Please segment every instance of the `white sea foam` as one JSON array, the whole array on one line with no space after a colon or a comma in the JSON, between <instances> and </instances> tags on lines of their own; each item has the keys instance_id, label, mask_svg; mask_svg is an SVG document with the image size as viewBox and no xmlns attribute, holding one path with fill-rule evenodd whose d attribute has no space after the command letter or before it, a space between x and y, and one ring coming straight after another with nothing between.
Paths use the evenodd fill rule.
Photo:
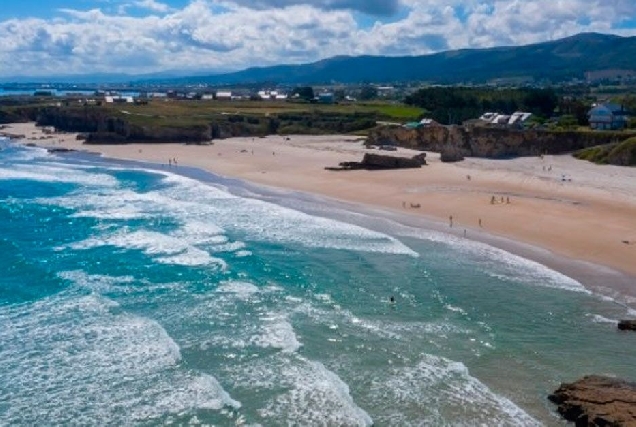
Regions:
<instances>
[{"instance_id":1,"label":"white sea foam","mask_svg":"<svg viewBox=\"0 0 636 427\"><path fill-rule=\"evenodd\" d=\"M8 168L0 167L0 180L14 180L19 179L44 182L67 183L95 187L113 187L118 185L118 181L110 175L84 171L50 165L33 163L27 164L15 164Z\"/></svg>"},{"instance_id":2,"label":"white sea foam","mask_svg":"<svg viewBox=\"0 0 636 427\"><path fill-rule=\"evenodd\" d=\"M285 353L292 353L297 351L302 345L298 340L293 328L291 324L287 321L285 316L279 315L274 316L267 316L261 326L261 332L251 340L252 344L265 348L275 348L280 349Z\"/></svg>"},{"instance_id":3,"label":"white sea foam","mask_svg":"<svg viewBox=\"0 0 636 427\"><path fill-rule=\"evenodd\" d=\"M361 227L329 219L314 216L259 200L239 198L219 188L184 177L169 174L165 174L163 180L166 187L145 193L139 193L120 187L116 179L110 176L77 169L46 166L37 166L36 171L24 170L19 173L26 177L56 182L64 180L94 187L91 191L54 198L45 198L38 202L45 204L52 204L76 210L75 217L89 217L106 220L153 219L169 218L183 226L173 234L187 240L190 245L224 245L210 250L223 252L245 250L241 242L228 242L223 233L231 231L245 236L246 240L299 244L307 247L340 249L417 256L415 252L393 237ZM15 178L18 172L11 170L7 177Z\"/></svg>"},{"instance_id":4,"label":"white sea foam","mask_svg":"<svg viewBox=\"0 0 636 427\"><path fill-rule=\"evenodd\" d=\"M114 302L96 295L85 295L69 291L31 304L0 308L0 358L3 362L3 380L0 386L0 401L11 401L0 414L0 424L72 424L85 425L106 423L116 425L148 422L170 414L183 414L200 408L219 409L224 406L239 407L239 403L232 399L214 378L185 370L179 366L181 355L177 345L157 322L121 311Z\"/></svg>"},{"instance_id":5,"label":"white sea foam","mask_svg":"<svg viewBox=\"0 0 636 427\"><path fill-rule=\"evenodd\" d=\"M456 259L472 263L485 273L494 277L503 278L507 281L511 281L589 294L592 293L576 280L536 262L513 254L504 250L479 242L459 238L439 232L410 229L401 231L400 235L447 244L459 253ZM466 258L467 254L471 258Z\"/></svg>"},{"instance_id":6,"label":"white sea foam","mask_svg":"<svg viewBox=\"0 0 636 427\"><path fill-rule=\"evenodd\" d=\"M225 231L222 228L210 221L205 222L194 219L185 222L180 229L176 230L173 234L174 236L186 238L191 242L197 244L225 244L229 239L224 235Z\"/></svg>"},{"instance_id":7,"label":"white sea foam","mask_svg":"<svg viewBox=\"0 0 636 427\"><path fill-rule=\"evenodd\" d=\"M333 220L310 215L291 209L259 200L239 198L217 188L184 177L168 176L164 182L174 184L160 192L169 198L189 204L188 212L198 212L202 217L209 216L215 219L216 224L226 230L233 230L247 234L247 238L251 240L301 244L310 247L315 247L389 253L418 256L415 252L393 237L361 227Z\"/></svg>"},{"instance_id":8,"label":"white sea foam","mask_svg":"<svg viewBox=\"0 0 636 427\"><path fill-rule=\"evenodd\" d=\"M461 363L431 355L423 355L422 360L414 366L392 367L381 373L374 379L370 388L370 395L373 401L377 403L376 410L380 414L375 421L383 425L464 425L468 426L479 425L496 425L537 426L542 425L508 399L495 394L485 385L470 375L467 368ZM418 421L414 424L411 420L412 415L407 412L417 413Z\"/></svg>"},{"instance_id":9,"label":"white sea foam","mask_svg":"<svg viewBox=\"0 0 636 427\"><path fill-rule=\"evenodd\" d=\"M251 283L235 281L229 282L224 282L220 284L216 291L218 293L226 294L230 294L234 295L237 299L245 301L249 299L260 292L259 288Z\"/></svg>"},{"instance_id":10,"label":"white sea foam","mask_svg":"<svg viewBox=\"0 0 636 427\"><path fill-rule=\"evenodd\" d=\"M131 276L119 276L97 275L90 275L80 270L76 270L74 271L65 271L58 273L58 276L63 279L73 282L76 286L101 294L110 291L115 287L123 285L124 286L130 285L137 280Z\"/></svg>"},{"instance_id":11,"label":"white sea foam","mask_svg":"<svg viewBox=\"0 0 636 427\"><path fill-rule=\"evenodd\" d=\"M175 255L155 258L155 261L164 264L188 266L208 266L213 265L224 271L227 270L227 263L223 260L219 258L210 256L207 252L194 248L188 248L183 252Z\"/></svg>"},{"instance_id":12,"label":"white sea foam","mask_svg":"<svg viewBox=\"0 0 636 427\"><path fill-rule=\"evenodd\" d=\"M184 200L197 201L203 203L208 203L223 200L230 200L238 198L227 191L217 186L213 186L196 180L179 175L167 173L163 179L163 182L171 186L162 191L172 198Z\"/></svg>"},{"instance_id":13,"label":"white sea foam","mask_svg":"<svg viewBox=\"0 0 636 427\"><path fill-rule=\"evenodd\" d=\"M615 319L611 319L597 314L588 314L589 317L591 317L593 322L596 323L605 323L617 325L619 321Z\"/></svg>"},{"instance_id":14,"label":"white sea foam","mask_svg":"<svg viewBox=\"0 0 636 427\"><path fill-rule=\"evenodd\" d=\"M358 406L351 396L348 385L335 373L326 368L323 364L297 355L283 355L255 361L235 371L233 377L236 384L252 388L264 388L274 390L284 390L265 402L265 406L257 411L265 420L266 424L275 425L324 425L369 426L374 423L368 413Z\"/></svg>"},{"instance_id":15,"label":"white sea foam","mask_svg":"<svg viewBox=\"0 0 636 427\"><path fill-rule=\"evenodd\" d=\"M156 261L161 263L192 266L215 265L223 269L227 267L226 263L221 259L213 257L207 252L193 246L186 240L158 232L144 231L128 232L124 229L112 234L102 235L71 244L70 249L83 250L105 246L113 246L121 248L140 250L147 255L154 256Z\"/></svg>"},{"instance_id":16,"label":"white sea foam","mask_svg":"<svg viewBox=\"0 0 636 427\"><path fill-rule=\"evenodd\" d=\"M10 156L9 160L12 162L29 162L37 159L46 158L50 158L54 157L47 149L39 147L30 147L9 142L9 144L2 144L4 149L8 148L10 152Z\"/></svg>"},{"instance_id":17,"label":"white sea foam","mask_svg":"<svg viewBox=\"0 0 636 427\"><path fill-rule=\"evenodd\" d=\"M78 211L72 216L102 219L119 219L126 220L133 219L152 218L164 213L170 201L155 193L138 193L128 189L118 188L90 192L84 191L80 194L74 194L53 198L40 199L36 202L43 204L53 204Z\"/></svg>"},{"instance_id":18,"label":"white sea foam","mask_svg":"<svg viewBox=\"0 0 636 427\"><path fill-rule=\"evenodd\" d=\"M460 307L454 306L450 304L445 304L444 306L447 310L459 313L465 316L467 315L467 312L463 309Z\"/></svg>"}]
</instances>

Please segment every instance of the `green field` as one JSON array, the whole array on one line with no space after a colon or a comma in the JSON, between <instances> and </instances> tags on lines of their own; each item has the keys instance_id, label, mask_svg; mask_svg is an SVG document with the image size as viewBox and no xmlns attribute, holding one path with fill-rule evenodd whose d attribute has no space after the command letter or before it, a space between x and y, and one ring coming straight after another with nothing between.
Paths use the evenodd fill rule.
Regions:
<instances>
[{"instance_id":1,"label":"green field","mask_svg":"<svg viewBox=\"0 0 636 427\"><path fill-rule=\"evenodd\" d=\"M122 104L105 104L101 106L90 106L85 108L100 108L114 116L124 117L137 124L170 125L176 126L185 125L206 124L223 116L238 115L260 117L276 117L282 114L296 114L322 116L357 116L382 120L412 121L418 119L422 112L421 109L400 104L378 102L359 104L317 104L269 101L199 101L153 100L146 105Z\"/></svg>"}]
</instances>

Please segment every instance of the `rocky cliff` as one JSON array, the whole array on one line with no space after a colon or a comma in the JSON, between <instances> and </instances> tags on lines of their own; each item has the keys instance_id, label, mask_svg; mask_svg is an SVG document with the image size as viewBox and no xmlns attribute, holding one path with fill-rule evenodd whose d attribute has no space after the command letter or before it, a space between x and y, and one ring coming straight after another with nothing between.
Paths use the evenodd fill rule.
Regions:
<instances>
[{"instance_id":1,"label":"rocky cliff","mask_svg":"<svg viewBox=\"0 0 636 427\"><path fill-rule=\"evenodd\" d=\"M142 125L132 123L125 118L112 115L105 110L95 108L77 109L54 107L46 107L39 109L36 122L43 126L52 126L59 130L71 132L79 132L87 134L86 143L164 142L200 143L212 139L212 125L193 125L181 127L175 126Z\"/></svg>"},{"instance_id":2,"label":"rocky cliff","mask_svg":"<svg viewBox=\"0 0 636 427\"><path fill-rule=\"evenodd\" d=\"M463 156L500 158L515 156L534 156L542 154L559 154L597 145L619 142L625 139L625 135L617 132L588 132L533 130L472 126L435 126L413 129L395 126L387 126L371 130L366 144L378 145L393 144L409 148L444 153L453 153L448 157L458 161Z\"/></svg>"}]
</instances>

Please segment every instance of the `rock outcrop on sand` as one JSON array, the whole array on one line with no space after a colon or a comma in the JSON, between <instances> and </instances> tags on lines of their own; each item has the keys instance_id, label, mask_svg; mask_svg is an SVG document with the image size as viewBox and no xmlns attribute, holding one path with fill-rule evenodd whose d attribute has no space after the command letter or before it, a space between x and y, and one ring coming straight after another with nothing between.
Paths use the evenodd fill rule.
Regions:
<instances>
[{"instance_id":1,"label":"rock outcrop on sand","mask_svg":"<svg viewBox=\"0 0 636 427\"><path fill-rule=\"evenodd\" d=\"M370 153L365 153L362 162L341 162L339 167L327 167L326 170L352 170L359 169L374 170L391 169L414 168L420 168L424 165L426 165L426 153L420 153L410 158Z\"/></svg>"},{"instance_id":2,"label":"rock outcrop on sand","mask_svg":"<svg viewBox=\"0 0 636 427\"><path fill-rule=\"evenodd\" d=\"M601 376L587 376L573 383L563 383L554 393L549 396L549 400L558 405L557 410L566 420L574 422L576 426L636 426L636 383L632 383L618 379Z\"/></svg>"},{"instance_id":3,"label":"rock outcrop on sand","mask_svg":"<svg viewBox=\"0 0 636 427\"><path fill-rule=\"evenodd\" d=\"M620 320L618 324L618 329L621 330L627 330L636 331L636 320Z\"/></svg>"},{"instance_id":4,"label":"rock outcrop on sand","mask_svg":"<svg viewBox=\"0 0 636 427\"><path fill-rule=\"evenodd\" d=\"M464 155L462 152L462 150L455 146L451 145L443 148L440 152L440 160L443 162L458 162L464 160Z\"/></svg>"}]
</instances>

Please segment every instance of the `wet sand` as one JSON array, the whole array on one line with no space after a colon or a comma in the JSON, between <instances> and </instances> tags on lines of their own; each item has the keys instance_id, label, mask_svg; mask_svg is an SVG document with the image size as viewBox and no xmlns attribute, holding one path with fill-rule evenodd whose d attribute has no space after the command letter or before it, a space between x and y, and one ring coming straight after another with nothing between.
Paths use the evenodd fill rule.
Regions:
<instances>
[{"instance_id":1,"label":"wet sand","mask_svg":"<svg viewBox=\"0 0 636 427\"><path fill-rule=\"evenodd\" d=\"M427 153L428 165L420 169L373 171L327 171L324 167L333 167L344 161L360 161L367 151L358 138L345 136L272 136L265 138L235 138L215 141L212 145L161 144L85 145L72 134L57 133L46 136L33 124L15 124L5 128L5 132L25 136L27 142L50 148L63 148L98 152L108 157L155 162L173 170L183 166L197 167L218 174L269 186L312 193L343 201L375 207L431 221L444 231L504 247L507 241L522 242L515 252L565 272L586 284L627 295L636 296L636 225L636 168L596 165L575 159L569 155L519 158L506 160L470 159L454 164L442 163L436 153ZM576 260L581 269L575 274L559 262L560 257ZM395 152L381 152L390 155L411 156L420 152L400 148Z\"/></svg>"}]
</instances>

